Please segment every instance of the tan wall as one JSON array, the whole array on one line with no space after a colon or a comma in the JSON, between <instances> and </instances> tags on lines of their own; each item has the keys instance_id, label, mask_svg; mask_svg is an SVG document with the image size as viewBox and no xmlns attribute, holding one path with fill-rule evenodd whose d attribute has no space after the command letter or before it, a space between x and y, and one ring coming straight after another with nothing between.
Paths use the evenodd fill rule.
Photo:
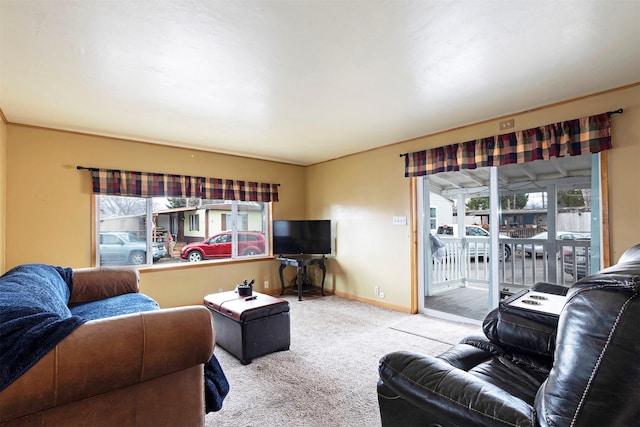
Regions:
<instances>
[{"instance_id":1,"label":"tan wall","mask_svg":"<svg viewBox=\"0 0 640 427\"><path fill-rule=\"evenodd\" d=\"M6 137L7 127L2 119L0 122L0 274L5 271L6 238L6 182L7 178L6 159L7 135Z\"/></svg>"},{"instance_id":2,"label":"tan wall","mask_svg":"<svg viewBox=\"0 0 640 427\"><path fill-rule=\"evenodd\" d=\"M376 302L406 311L409 306L411 275L410 227L392 225L392 217L405 216L408 222L411 215L409 181L403 175L402 162L397 147L388 147L312 166L307 169L307 213L320 219L332 219L336 228L335 258L330 259L327 268L327 286L340 294L355 295L367 302ZM385 295L384 302L373 294L376 285Z\"/></svg>"},{"instance_id":3,"label":"tan wall","mask_svg":"<svg viewBox=\"0 0 640 427\"><path fill-rule=\"evenodd\" d=\"M307 193L313 196L306 198L306 211L310 216L334 219L337 224L337 252L328 269L331 285L337 292L356 296L373 303L408 310L411 305L411 250L410 227L392 225L392 216L410 216L410 181L404 177L404 159L398 156L402 153L416 151L498 134L498 119L410 141L316 165L307 168ZM616 261L625 249L640 242L640 228L638 224L640 208L640 86L636 86L557 105L527 113L514 115L516 129L523 129L624 108L624 113L612 117L613 149L608 152L609 196L612 260ZM385 293L384 301L373 294L375 286Z\"/></svg>"},{"instance_id":4,"label":"tan wall","mask_svg":"<svg viewBox=\"0 0 640 427\"><path fill-rule=\"evenodd\" d=\"M151 268L141 269L140 281L141 291L155 298L162 307L179 306L193 304L201 304L204 296L221 290L226 291L231 291L244 280L256 279L255 290L260 291L265 280L269 280L270 286L266 293L275 293L279 288L278 268L279 263L271 258L263 261L239 262L223 262L213 266L202 264L176 268Z\"/></svg>"},{"instance_id":5,"label":"tan wall","mask_svg":"<svg viewBox=\"0 0 640 427\"><path fill-rule=\"evenodd\" d=\"M615 93L600 98L602 104L613 105L617 102L624 110L624 114L612 116L612 128L614 148L607 153L608 158L610 243L612 264L615 264L625 250L635 244L640 243L640 228L637 223L640 215L640 85L633 90L626 91L617 98Z\"/></svg>"},{"instance_id":6,"label":"tan wall","mask_svg":"<svg viewBox=\"0 0 640 427\"><path fill-rule=\"evenodd\" d=\"M304 216L304 207L299 202L304 196L304 168L285 164L170 147L14 125L7 127L7 234L6 269L24 263L38 262L77 268L92 265L92 246L91 179L89 171L78 171L75 166L97 167L167 173L186 174L279 183L280 202L272 204L275 219ZM265 279L275 284L278 263L271 259L265 261L230 263L220 266L210 265L193 269L166 270L142 273L141 287L164 306L201 303L203 295L221 289L230 290L244 279L255 278L260 285Z\"/></svg>"}]
</instances>

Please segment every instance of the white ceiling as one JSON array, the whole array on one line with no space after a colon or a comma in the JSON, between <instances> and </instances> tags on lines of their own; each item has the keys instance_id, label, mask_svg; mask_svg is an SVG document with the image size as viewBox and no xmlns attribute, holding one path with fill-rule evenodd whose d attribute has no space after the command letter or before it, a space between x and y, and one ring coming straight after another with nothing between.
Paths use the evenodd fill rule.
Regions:
<instances>
[{"instance_id":1,"label":"white ceiling","mask_svg":"<svg viewBox=\"0 0 640 427\"><path fill-rule=\"evenodd\" d=\"M99 134L307 165L471 123L503 116L640 81L640 0L481 1L477 0L277 0L210 1L122 0L0 0L0 106L8 122Z\"/></svg>"}]
</instances>

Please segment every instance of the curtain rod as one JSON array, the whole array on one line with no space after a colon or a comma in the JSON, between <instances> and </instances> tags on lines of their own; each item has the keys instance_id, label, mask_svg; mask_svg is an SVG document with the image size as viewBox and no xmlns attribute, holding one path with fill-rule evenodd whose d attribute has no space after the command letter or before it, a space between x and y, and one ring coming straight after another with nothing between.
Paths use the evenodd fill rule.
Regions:
<instances>
[{"instance_id":1,"label":"curtain rod","mask_svg":"<svg viewBox=\"0 0 640 427\"><path fill-rule=\"evenodd\" d=\"M619 108L619 109L612 111L607 112L606 114L609 116L613 115L614 114L622 114L624 110L622 109L624 108ZM410 153L402 153L404 154L400 154L399 157L405 157Z\"/></svg>"}]
</instances>

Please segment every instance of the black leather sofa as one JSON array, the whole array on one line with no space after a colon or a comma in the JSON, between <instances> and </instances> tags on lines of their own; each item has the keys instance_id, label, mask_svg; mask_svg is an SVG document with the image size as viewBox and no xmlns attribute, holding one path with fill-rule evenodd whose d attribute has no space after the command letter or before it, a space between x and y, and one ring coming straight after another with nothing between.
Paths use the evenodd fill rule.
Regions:
<instances>
[{"instance_id":1,"label":"black leather sofa","mask_svg":"<svg viewBox=\"0 0 640 427\"><path fill-rule=\"evenodd\" d=\"M584 278L567 289L546 284L537 290L549 293L566 293L567 300L558 317L510 311L506 303L489 314L483 323L484 336L468 337L439 356L433 357L402 351L386 354L379 363L378 399L383 426L619 426L640 426L640 303L638 297L638 286L640 279L640 244L626 251L616 265Z\"/></svg>"}]
</instances>

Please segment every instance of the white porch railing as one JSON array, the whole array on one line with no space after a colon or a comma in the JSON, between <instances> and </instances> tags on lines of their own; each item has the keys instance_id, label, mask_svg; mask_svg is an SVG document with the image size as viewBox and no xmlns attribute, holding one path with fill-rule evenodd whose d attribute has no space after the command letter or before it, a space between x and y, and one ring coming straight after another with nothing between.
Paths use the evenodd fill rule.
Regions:
<instances>
[{"instance_id":1,"label":"white porch railing","mask_svg":"<svg viewBox=\"0 0 640 427\"><path fill-rule=\"evenodd\" d=\"M516 289L529 287L539 282L548 282L569 285L590 272L589 255L590 240L557 240L549 242L532 239L499 238L500 249L498 253L504 253L504 245L509 246L511 256L506 260L499 260L499 278L500 288L506 287ZM432 264L431 288L427 290L428 295L444 288L473 286L478 287L489 287L489 239L484 237L470 237L460 238L441 236L441 240L445 243L446 255L440 260L434 260ZM527 255L528 250L531 254Z\"/></svg>"}]
</instances>

